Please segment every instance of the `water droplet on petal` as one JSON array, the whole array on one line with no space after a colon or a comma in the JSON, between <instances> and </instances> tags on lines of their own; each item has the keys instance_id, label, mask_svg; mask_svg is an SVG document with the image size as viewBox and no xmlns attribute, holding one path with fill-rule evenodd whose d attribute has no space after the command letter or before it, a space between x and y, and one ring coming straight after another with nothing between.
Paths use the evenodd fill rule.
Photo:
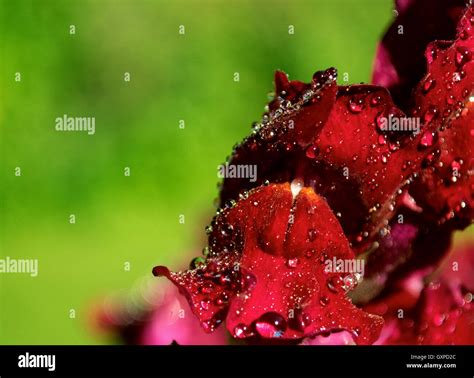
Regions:
<instances>
[{"instance_id":1,"label":"water droplet on petal","mask_svg":"<svg viewBox=\"0 0 474 378\"><path fill-rule=\"evenodd\" d=\"M291 183L291 191L294 199L296 197L303 187L304 185L304 181L301 179L294 179Z\"/></svg>"},{"instance_id":2,"label":"water droplet on petal","mask_svg":"<svg viewBox=\"0 0 474 378\"><path fill-rule=\"evenodd\" d=\"M349 291L350 291L356 287L358 283L357 277L353 274L350 274L343 278L343 288L346 292Z\"/></svg>"},{"instance_id":3,"label":"water droplet on petal","mask_svg":"<svg viewBox=\"0 0 474 378\"><path fill-rule=\"evenodd\" d=\"M313 229L309 229L308 232L308 241L313 242L316 238L318 232L316 231L318 230Z\"/></svg>"},{"instance_id":4,"label":"water droplet on petal","mask_svg":"<svg viewBox=\"0 0 474 378\"><path fill-rule=\"evenodd\" d=\"M377 95L375 95L371 98L370 103L372 107L378 106L381 101L381 96Z\"/></svg>"},{"instance_id":5,"label":"water droplet on petal","mask_svg":"<svg viewBox=\"0 0 474 378\"><path fill-rule=\"evenodd\" d=\"M438 54L438 53L437 49L435 45L431 45L429 50L427 54L427 59L429 64L431 64L437 58Z\"/></svg>"},{"instance_id":6,"label":"water droplet on petal","mask_svg":"<svg viewBox=\"0 0 474 378\"><path fill-rule=\"evenodd\" d=\"M341 285L341 281L339 277L337 276L333 276L327 280L327 285L328 289L332 292L337 293L340 286Z\"/></svg>"},{"instance_id":7,"label":"water droplet on petal","mask_svg":"<svg viewBox=\"0 0 474 378\"><path fill-rule=\"evenodd\" d=\"M306 150L306 157L313 159L317 157L319 153L319 148L315 145L310 145Z\"/></svg>"},{"instance_id":8,"label":"water droplet on petal","mask_svg":"<svg viewBox=\"0 0 474 378\"><path fill-rule=\"evenodd\" d=\"M273 312L267 312L260 317L255 323L255 328L259 335L266 338L277 338L282 336L286 330L287 326L285 319L277 313Z\"/></svg>"},{"instance_id":9,"label":"water droplet on petal","mask_svg":"<svg viewBox=\"0 0 474 378\"><path fill-rule=\"evenodd\" d=\"M435 314L433 318L433 324L436 326L440 326L444 323L445 317L445 315L443 314Z\"/></svg>"},{"instance_id":10,"label":"water droplet on petal","mask_svg":"<svg viewBox=\"0 0 474 378\"><path fill-rule=\"evenodd\" d=\"M457 47L455 55L455 60L457 67L461 67L465 64L471 60L471 54L470 50L465 47L461 46Z\"/></svg>"},{"instance_id":11,"label":"water droplet on petal","mask_svg":"<svg viewBox=\"0 0 474 378\"><path fill-rule=\"evenodd\" d=\"M348 108L351 113L355 114L359 113L363 110L364 106L364 100L361 98L355 99L357 98L352 98L354 99L349 100L348 104Z\"/></svg>"},{"instance_id":12,"label":"water droplet on petal","mask_svg":"<svg viewBox=\"0 0 474 378\"><path fill-rule=\"evenodd\" d=\"M296 268L298 264L298 258L291 258L287 260L286 265L290 268Z\"/></svg>"},{"instance_id":13,"label":"water droplet on petal","mask_svg":"<svg viewBox=\"0 0 474 378\"><path fill-rule=\"evenodd\" d=\"M435 133L434 133L430 131L426 131L422 136L420 140L419 147L422 149L424 149L432 146L433 144Z\"/></svg>"},{"instance_id":14,"label":"water droplet on petal","mask_svg":"<svg viewBox=\"0 0 474 378\"><path fill-rule=\"evenodd\" d=\"M330 300L327 296L323 296L320 298L320 302L321 306L325 307L326 306L329 304Z\"/></svg>"},{"instance_id":15,"label":"water droplet on petal","mask_svg":"<svg viewBox=\"0 0 474 378\"><path fill-rule=\"evenodd\" d=\"M302 309L298 308L294 310L294 315L293 317L289 319L289 327L296 330L303 332L312 322L311 316L307 313L305 313Z\"/></svg>"},{"instance_id":16,"label":"water droplet on petal","mask_svg":"<svg viewBox=\"0 0 474 378\"><path fill-rule=\"evenodd\" d=\"M249 337L253 336L253 333L250 328L246 326L247 325L241 323L236 326L233 333L234 337L240 339Z\"/></svg>"},{"instance_id":17,"label":"water droplet on petal","mask_svg":"<svg viewBox=\"0 0 474 378\"><path fill-rule=\"evenodd\" d=\"M207 261L202 257L197 257L193 259L190 264L190 269L196 269L201 268L205 265L205 261Z\"/></svg>"},{"instance_id":18,"label":"water droplet on petal","mask_svg":"<svg viewBox=\"0 0 474 378\"><path fill-rule=\"evenodd\" d=\"M431 78L429 75L424 82L423 85L423 93L428 93L436 84L436 80Z\"/></svg>"},{"instance_id":19,"label":"water droplet on petal","mask_svg":"<svg viewBox=\"0 0 474 378\"><path fill-rule=\"evenodd\" d=\"M436 106L432 105L426 110L423 120L425 124L429 124L432 120L436 118L438 114L438 109Z\"/></svg>"}]
</instances>

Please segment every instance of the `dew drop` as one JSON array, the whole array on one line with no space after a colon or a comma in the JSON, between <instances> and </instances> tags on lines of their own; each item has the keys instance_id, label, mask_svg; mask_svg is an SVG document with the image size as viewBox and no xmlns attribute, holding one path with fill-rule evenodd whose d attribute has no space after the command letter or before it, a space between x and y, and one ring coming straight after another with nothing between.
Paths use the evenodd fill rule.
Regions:
<instances>
[{"instance_id":1,"label":"dew drop","mask_svg":"<svg viewBox=\"0 0 474 378\"><path fill-rule=\"evenodd\" d=\"M298 258L291 258L286 261L286 263L287 267L292 268L296 268L298 264Z\"/></svg>"},{"instance_id":2,"label":"dew drop","mask_svg":"<svg viewBox=\"0 0 474 378\"><path fill-rule=\"evenodd\" d=\"M316 231L318 230L313 229L309 229L308 232L308 240L309 242L313 242L316 238L318 232Z\"/></svg>"},{"instance_id":3,"label":"dew drop","mask_svg":"<svg viewBox=\"0 0 474 378\"><path fill-rule=\"evenodd\" d=\"M290 318L289 321L289 327L296 330L301 331L303 332L312 322L311 316L307 313L305 313L302 309L298 308L294 310L294 317Z\"/></svg>"},{"instance_id":4,"label":"dew drop","mask_svg":"<svg viewBox=\"0 0 474 378\"><path fill-rule=\"evenodd\" d=\"M421 149L425 149L432 146L433 144L435 134L434 133L430 131L426 131L422 136L420 140L419 146Z\"/></svg>"},{"instance_id":5,"label":"dew drop","mask_svg":"<svg viewBox=\"0 0 474 378\"><path fill-rule=\"evenodd\" d=\"M425 124L429 124L432 120L436 118L438 114L438 108L435 106L431 105L427 110L425 113L423 120Z\"/></svg>"},{"instance_id":6,"label":"dew drop","mask_svg":"<svg viewBox=\"0 0 474 378\"><path fill-rule=\"evenodd\" d=\"M436 85L436 80L431 78L429 75L424 82L423 85L423 93L426 94Z\"/></svg>"},{"instance_id":7,"label":"dew drop","mask_svg":"<svg viewBox=\"0 0 474 378\"><path fill-rule=\"evenodd\" d=\"M229 300L229 295L225 292L219 296L219 297L215 299L214 304L220 307L221 307L227 304Z\"/></svg>"},{"instance_id":8,"label":"dew drop","mask_svg":"<svg viewBox=\"0 0 474 378\"><path fill-rule=\"evenodd\" d=\"M352 329L352 331L353 335L357 338L359 337L361 333L361 329L358 327L356 327Z\"/></svg>"},{"instance_id":9,"label":"dew drop","mask_svg":"<svg viewBox=\"0 0 474 378\"><path fill-rule=\"evenodd\" d=\"M329 304L330 300L327 296L323 296L321 297L319 303L320 301L321 306L325 307L326 306Z\"/></svg>"},{"instance_id":10,"label":"dew drop","mask_svg":"<svg viewBox=\"0 0 474 378\"><path fill-rule=\"evenodd\" d=\"M222 236L226 237L230 236L233 230L233 226L230 224L224 224L221 229L221 232Z\"/></svg>"},{"instance_id":11,"label":"dew drop","mask_svg":"<svg viewBox=\"0 0 474 378\"><path fill-rule=\"evenodd\" d=\"M251 273L241 268L242 275L241 278L241 290L244 291L248 290L252 288L256 285L256 277Z\"/></svg>"},{"instance_id":12,"label":"dew drop","mask_svg":"<svg viewBox=\"0 0 474 378\"><path fill-rule=\"evenodd\" d=\"M445 315L443 314L435 314L433 318L433 324L436 326L440 326L444 323L445 317Z\"/></svg>"},{"instance_id":13,"label":"dew drop","mask_svg":"<svg viewBox=\"0 0 474 378\"><path fill-rule=\"evenodd\" d=\"M202 257L200 256L193 259L190 264L190 269L197 269L201 268L205 265L205 261L207 261Z\"/></svg>"},{"instance_id":14,"label":"dew drop","mask_svg":"<svg viewBox=\"0 0 474 378\"><path fill-rule=\"evenodd\" d=\"M309 90L304 93L302 99L303 97L303 102L306 102L310 100L314 94L315 93L311 90Z\"/></svg>"},{"instance_id":15,"label":"dew drop","mask_svg":"<svg viewBox=\"0 0 474 378\"><path fill-rule=\"evenodd\" d=\"M291 186L291 191L294 199L296 197L303 187L304 185L304 181L301 179L294 179L291 183L290 188Z\"/></svg>"},{"instance_id":16,"label":"dew drop","mask_svg":"<svg viewBox=\"0 0 474 378\"><path fill-rule=\"evenodd\" d=\"M363 110L364 106L364 100L361 98L355 99L357 98L352 98L354 99L349 100L348 104L348 108L351 113L356 114L360 113Z\"/></svg>"},{"instance_id":17,"label":"dew drop","mask_svg":"<svg viewBox=\"0 0 474 378\"><path fill-rule=\"evenodd\" d=\"M343 278L343 288L346 292L349 291L350 291L356 287L358 283L358 281L355 275L354 274L350 274Z\"/></svg>"},{"instance_id":18,"label":"dew drop","mask_svg":"<svg viewBox=\"0 0 474 378\"><path fill-rule=\"evenodd\" d=\"M471 52L465 47L459 46L461 47L457 47L455 54L455 60L457 67L461 67L465 64L471 60Z\"/></svg>"},{"instance_id":19,"label":"dew drop","mask_svg":"<svg viewBox=\"0 0 474 378\"><path fill-rule=\"evenodd\" d=\"M315 145L310 145L306 150L306 157L313 159L317 157L319 153L319 148Z\"/></svg>"},{"instance_id":20,"label":"dew drop","mask_svg":"<svg viewBox=\"0 0 474 378\"><path fill-rule=\"evenodd\" d=\"M211 282L206 282L206 283L200 286L199 289L200 293L207 294L209 294L213 292L214 290L214 284Z\"/></svg>"},{"instance_id":21,"label":"dew drop","mask_svg":"<svg viewBox=\"0 0 474 378\"><path fill-rule=\"evenodd\" d=\"M373 107L375 107L380 104L381 100L381 96L377 95L375 95L371 98L370 103L370 105Z\"/></svg>"},{"instance_id":22,"label":"dew drop","mask_svg":"<svg viewBox=\"0 0 474 378\"><path fill-rule=\"evenodd\" d=\"M330 291L334 293L337 293L339 288L341 284L341 281L339 277L337 276L333 276L327 280L327 286Z\"/></svg>"},{"instance_id":23,"label":"dew drop","mask_svg":"<svg viewBox=\"0 0 474 378\"><path fill-rule=\"evenodd\" d=\"M253 336L253 332L245 324L241 323L234 328L233 334L235 338L240 339L241 339Z\"/></svg>"},{"instance_id":24,"label":"dew drop","mask_svg":"<svg viewBox=\"0 0 474 378\"><path fill-rule=\"evenodd\" d=\"M435 45L432 45L429 51L428 50L427 59L429 64L430 64L435 60L436 60L438 54L437 47L436 49Z\"/></svg>"},{"instance_id":25,"label":"dew drop","mask_svg":"<svg viewBox=\"0 0 474 378\"><path fill-rule=\"evenodd\" d=\"M435 161L435 157L436 157L434 153L430 153L423 159L422 164L423 168L426 168L432 165L433 165L434 161Z\"/></svg>"},{"instance_id":26,"label":"dew drop","mask_svg":"<svg viewBox=\"0 0 474 378\"><path fill-rule=\"evenodd\" d=\"M282 336L286 330L287 327L285 319L277 313L273 312L267 312L258 319L255 324L255 328L259 335L266 338L277 338Z\"/></svg>"}]
</instances>

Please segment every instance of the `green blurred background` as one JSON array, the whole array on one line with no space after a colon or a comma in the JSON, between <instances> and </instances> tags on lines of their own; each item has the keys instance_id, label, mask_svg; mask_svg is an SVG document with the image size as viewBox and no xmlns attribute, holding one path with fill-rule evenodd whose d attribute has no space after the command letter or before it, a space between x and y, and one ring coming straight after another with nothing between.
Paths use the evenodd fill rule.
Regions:
<instances>
[{"instance_id":1,"label":"green blurred background","mask_svg":"<svg viewBox=\"0 0 474 378\"><path fill-rule=\"evenodd\" d=\"M338 67L341 84L343 72L349 73L349 83L368 82L376 44L392 18L392 0L246 1L150 1L141 0L99 1L0 0L1 75L0 80L1 175L0 188L0 257L39 258L39 275L35 278L22 274L0 274L0 343L64 344L86 344L111 342L94 333L89 325L91 308L108 294L131 288L158 263L177 268L187 262L189 253L203 248L203 229L214 212L213 201L217 194L217 165L223 162L234 144L249 133L251 123L260 118L272 84L274 69L283 69L294 79L309 81L314 71L333 66ZM55 118L63 115L96 117L96 133L92 136L78 132L55 132ZM76 224L69 224L69 214L76 214ZM124 167L131 167L131 177L124 176ZM21 167L22 176L14 176L15 167ZM185 25L185 35L178 34L179 25ZM124 72L130 72L131 82L124 81ZM15 82L15 72L21 72L21 82ZM179 224L179 214L185 214L185 224ZM76 34L70 35L70 25L76 25ZM185 120L185 129L178 128L179 120ZM234 72L239 72L240 82L234 82ZM70 309L76 310L76 318L70 318ZM294 34L288 34L289 25L294 25ZM130 263L130 271L123 269L126 262Z\"/></svg>"}]
</instances>

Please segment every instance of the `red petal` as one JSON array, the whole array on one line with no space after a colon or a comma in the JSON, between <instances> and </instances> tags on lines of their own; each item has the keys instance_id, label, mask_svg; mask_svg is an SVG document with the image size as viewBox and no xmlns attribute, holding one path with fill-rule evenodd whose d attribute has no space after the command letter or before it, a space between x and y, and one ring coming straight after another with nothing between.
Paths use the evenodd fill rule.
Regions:
<instances>
[{"instance_id":1,"label":"red petal","mask_svg":"<svg viewBox=\"0 0 474 378\"><path fill-rule=\"evenodd\" d=\"M275 76L276 98L270 104L270 113L264 115L262 123L257 125L253 134L234 148L229 164L234 165L257 165L258 173L256 181L251 181L247 178L228 178L224 180L220 196L222 205L231 200L237 200L240 193L263 184L267 180L274 182L284 182L291 181L294 174L294 170L298 165L292 164L292 159L299 159L298 151L303 151L314 138L326 121L335 100L337 88L335 81L336 74L334 69L329 69L324 72L317 72L311 84L301 84L295 81L289 82L284 73L278 71Z\"/></svg>"},{"instance_id":2,"label":"red petal","mask_svg":"<svg viewBox=\"0 0 474 378\"><path fill-rule=\"evenodd\" d=\"M473 15L474 6L470 6L458 25L458 38L453 42L435 42L428 46L426 54L428 72L414 92L415 107L411 115L418 117L422 120L422 132L418 147L420 154L424 154L423 169L408 187L412 204L405 204L412 210L405 214L405 223L416 227L418 236L403 248L397 248L399 254L391 261L400 264L387 281L391 285L414 271L430 273L448 250L452 231L456 229L462 229L471 223L474 216L474 138L474 104L471 100L474 86L474 64L472 60L474 51ZM385 253L384 244L392 238L388 236L380 240L381 247L369 260L369 271L374 268L374 258L388 263L390 259ZM378 272L383 275L387 272L388 264ZM396 267L390 266L391 271Z\"/></svg>"},{"instance_id":3,"label":"red petal","mask_svg":"<svg viewBox=\"0 0 474 378\"><path fill-rule=\"evenodd\" d=\"M355 278L351 274L331 273L325 272L326 262L331 259L354 260L354 255L350 249L338 222L325 201L310 189L304 188L297 196L292 210L293 222L287 223L283 229L283 237L277 238L278 242L273 249L261 248L276 238L274 233L262 234L254 231L246 236L246 243L240 266L255 276L256 284L252 289L232 300L227 321L227 328L235 335L241 335L243 330L265 337L278 337L286 339L297 339L306 336L344 329L352 332L357 342L363 344L372 343L377 336L381 326L380 320L356 308L345 295L341 282L345 279L347 283ZM283 185L280 190L290 193L289 185ZM267 192L274 189L270 187Z\"/></svg>"},{"instance_id":4,"label":"red petal","mask_svg":"<svg viewBox=\"0 0 474 378\"><path fill-rule=\"evenodd\" d=\"M387 90L372 86L340 87L334 103L334 86L332 82L321 87L319 100L305 107L296 108L281 120L270 122L268 126L264 126L235 149L229 165L257 165L258 178L255 182L245 179L225 178L221 193L221 203L236 199L239 192L247 190L268 180L272 182L290 182L295 179L303 180L305 186L313 187L316 192L326 198L334 213L340 214L340 221L347 237L353 243L361 243L366 237L370 238L382 227L394 209L392 205L399 190L420 167L422 156L417 150L418 142L412 133L394 133L384 132L379 129L382 117L405 117L394 105ZM286 88L289 84L277 74L277 88ZM320 77L328 74L316 73L317 82L323 81ZM286 126L294 121L295 130Z\"/></svg>"},{"instance_id":5,"label":"red petal","mask_svg":"<svg viewBox=\"0 0 474 378\"><path fill-rule=\"evenodd\" d=\"M382 325L381 319L368 314L355 307L346 296L346 287L356 279L353 274L337 272L325 272L326 261L335 258L352 261L354 256L338 222L325 201L310 189L305 188L294 198L289 184L258 187L249 196L230 208L225 209L214 219L209 239L209 256L205 264L200 268L180 273L172 273L160 267L157 274L165 275L181 288L188 298L195 313L207 329L211 330L217 325L216 314L225 314L228 310L227 326L234 336L240 338L256 336L266 338L297 339L316 334L344 329L352 332L358 343L371 343L376 339ZM230 304L215 304L225 291ZM202 302L211 303L203 309ZM219 279L224 276L228 278L223 282Z\"/></svg>"},{"instance_id":6,"label":"red petal","mask_svg":"<svg viewBox=\"0 0 474 378\"><path fill-rule=\"evenodd\" d=\"M394 209L395 199L400 189L420 167L421 157L416 150L416 139L411 132L394 132L382 131L383 120L392 117L403 120L405 115L395 107L387 91L380 87L362 86L340 87L337 100L325 125L315 142L320 152L316 159L314 171L321 171L320 176L316 176L316 191L326 197L333 211L341 214L341 223L350 241L356 245L379 230L390 217ZM328 170L338 174L335 178L327 174ZM331 178L332 182L327 182L327 177Z\"/></svg>"},{"instance_id":7,"label":"red petal","mask_svg":"<svg viewBox=\"0 0 474 378\"><path fill-rule=\"evenodd\" d=\"M424 144L419 145L421 150L427 145L433 145L434 151L425 158L426 168L410 188L410 192L424 212L425 219L441 223L448 221L455 217L462 223L457 228L465 227L474 218L474 180L473 176L474 160L474 97L474 4L465 13L458 26L457 38L453 43L443 42L436 42L427 47L428 72L415 91L415 107L412 115L420 117L423 122ZM463 219L468 223L462 224Z\"/></svg>"},{"instance_id":8,"label":"red petal","mask_svg":"<svg viewBox=\"0 0 474 378\"><path fill-rule=\"evenodd\" d=\"M455 38L456 26L462 14L466 0L453 0L449 1L441 0L397 0L397 6L398 16L388 30L378 48L374 64L372 83L388 88L398 106L405 110L409 107L412 91L426 72L426 65L424 54L427 45L434 40L451 40Z\"/></svg>"},{"instance_id":9,"label":"red petal","mask_svg":"<svg viewBox=\"0 0 474 378\"><path fill-rule=\"evenodd\" d=\"M278 249L278 242L283 240L285 233L292 201L291 191L282 191L277 187L272 190L267 189L254 192L251 197L239 202L237 206L225 210L215 217L211 223L209 239L209 254L208 259L198 258L198 267L182 272L175 273L162 266L154 268L154 275L165 276L181 289L182 294L186 296L195 315L199 318L204 329L211 332L225 319L231 297L242 291L246 290L253 284L254 278L238 265L249 233L257 232L267 236L268 243L260 246L269 250ZM197 265L195 259L190 265Z\"/></svg>"}]
</instances>

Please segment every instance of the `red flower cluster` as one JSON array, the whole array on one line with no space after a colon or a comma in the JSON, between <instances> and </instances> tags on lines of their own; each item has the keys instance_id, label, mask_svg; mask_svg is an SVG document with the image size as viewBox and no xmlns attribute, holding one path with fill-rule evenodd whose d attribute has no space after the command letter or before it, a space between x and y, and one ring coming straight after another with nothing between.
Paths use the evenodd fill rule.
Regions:
<instances>
[{"instance_id":1,"label":"red flower cluster","mask_svg":"<svg viewBox=\"0 0 474 378\"><path fill-rule=\"evenodd\" d=\"M233 337L258 342L267 339L294 341L344 330L349 331L358 344L375 343L384 328L380 343L472 343L474 312L471 303L473 287L464 282L453 283L445 279L449 267L434 281L423 288L423 279L434 270L449 249L452 233L472 223L474 203L473 159L474 109L474 6L464 7L463 2L421 1L398 1L399 17L380 44L376 59L373 85L337 86L335 69L317 72L309 84L290 80L281 71L275 74L275 97L261 123L256 125L251 136L235 147L228 165L257 165L258 179L224 178L220 195L221 207L208 229L209 238L206 256L194 259L188 271L173 273L164 267L156 267L153 274L167 276L186 297L205 330L211 331L224 322ZM364 280L355 272L327 271L327 261L354 261L356 256L366 263ZM418 39L407 38L400 31L400 24L406 30L416 26ZM348 295L362 281L351 295L356 307ZM422 50L428 63L423 63Z\"/></svg>"}]
</instances>

